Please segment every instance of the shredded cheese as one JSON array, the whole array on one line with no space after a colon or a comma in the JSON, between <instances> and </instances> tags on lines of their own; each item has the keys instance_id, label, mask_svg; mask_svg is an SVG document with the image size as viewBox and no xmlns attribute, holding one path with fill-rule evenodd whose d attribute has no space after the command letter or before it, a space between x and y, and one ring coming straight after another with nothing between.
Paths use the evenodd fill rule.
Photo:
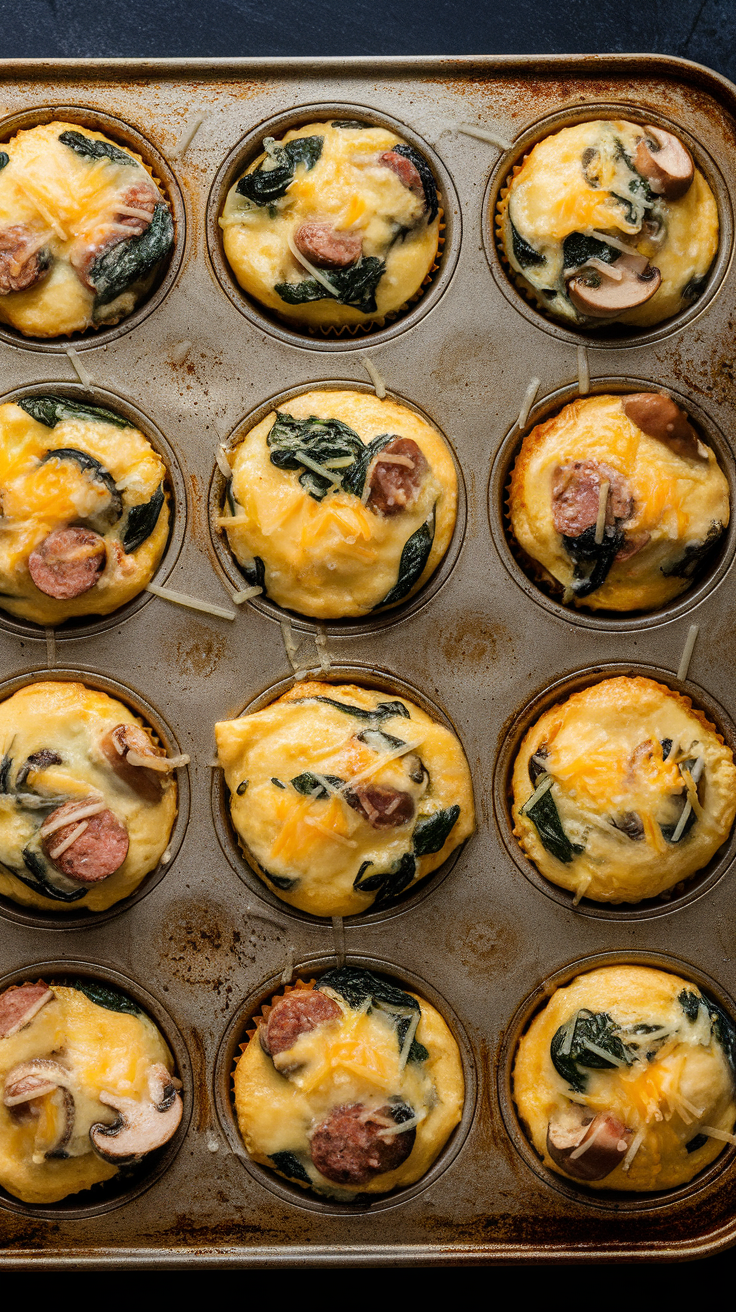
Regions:
<instances>
[{"instance_id":1,"label":"shredded cheese","mask_svg":"<svg viewBox=\"0 0 736 1312\"><path fill-rule=\"evenodd\" d=\"M56 861L81 835L88 827L88 820L84 820L77 825L63 842L54 849L49 851L49 856L51 860Z\"/></svg>"},{"instance_id":2,"label":"shredded cheese","mask_svg":"<svg viewBox=\"0 0 736 1312\"><path fill-rule=\"evenodd\" d=\"M326 278L322 272L314 266L300 253L295 245L291 236L287 236L287 243L292 254L298 263L302 265L336 299L339 300L340 293L336 287Z\"/></svg>"},{"instance_id":3,"label":"shredded cheese","mask_svg":"<svg viewBox=\"0 0 736 1312\"><path fill-rule=\"evenodd\" d=\"M329 653L327 649L327 636L325 627L318 624L315 636L315 644L320 665L320 671L326 673L331 669L331 661Z\"/></svg>"},{"instance_id":4,"label":"shredded cheese","mask_svg":"<svg viewBox=\"0 0 736 1312\"><path fill-rule=\"evenodd\" d=\"M736 1145L736 1135L720 1129L703 1125L700 1128L700 1132L707 1136L732 1145Z\"/></svg>"},{"instance_id":5,"label":"shredded cheese","mask_svg":"<svg viewBox=\"0 0 736 1312\"><path fill-rule=\"evenodd\" d=\"M236 618L236 613L219 606L209 603L172 589L150 583L145 587L147 591L163 599L182 606L188 608L232 621Z\"/></svg>"},{"instance_id":6,"label":"shredded cheese","mask_svg":"<svg viewBox=\"0 0 736 1312\"><path fill-rule=\"evenodd\" d=\"M622 1169L628 1172L645 1136L645 1129L641 1128L635 1135L630 1145L622 1164Z\"/></svg>"},{"instance_id":7,"label":"shredded cheese","mask_svg":"<svg viewBox=\"0 0 736 1312\"><path fill-rule=\"evenodd\" d=\"M190 757L184 754L171 757L164 757L140 754L131 748L126 755L127 762L135 767L151 768L161 773L167 773L190 763Z\"/></svg>"},{"instance_id":8,"label":"shredded cheese","mask_svg":"<svg viewBox=\"0 0 736 1312\"><path fill-rule=\"evenodd\" d=\"M220 444L215 453L216 461L220 470L225 478L229 480L232 474L232 470L227 457L224 446Z\"/></svg>"},{"instance_id":9,"label":"shredded cheese","mask_svg":"<svg viewBox=\"0 0 736 1312\"><path fill-rule=\"evenodd\" d=\"M458 126L457 131L469 136L488 142L498 147L504 151L512 149L512 144L500 135L489 130L475 125L462 123Z\"/></svg>"},{"instance_id":10,"label":"shredded cheese","mask_svg":"<svg viewBox=\"0 0 736 1312\"><path fill-rule=\"evenodd\" d=\"M587 395L590 390L590 379L587 349L584 345L578 345L577 350L578 374L578 390L580 395Z\"/></svg>"},{"instance_id":11,"label":"shredded cheese","mask_svg":"<svg viewBox=\"0 0 736 1312\"><path fill-rule=\"evenodd\" d=\"M331 917L333 935L337 965L340 967L345 965L346 955L344 921L340 915Z\"/></svg>"},{"instance_id":12,"label":"shredded cheese","mask_svg":"<svg viewBox=\"0 0 736 1312\"><path fill-rule=\"evenodd\" d=\"M554 781L553 777L549 774L544 774L532 795L520 809L521 815L526 815L528 811L539 801L552 786Z\"/></svg>"},{"instance_id":13,"label":"shredded cheese","mask_svg":"<svg viewBox=\"0 0 736 1312\"><path fill-rule=\"evenodd\" d=\"M259 586L254 585L238 591L231 592L231 597L234 604L239 605L252 598L263 593L263 589Z\"/></svg>"},{"instance_id":14,"label":"shredded cheese","mask_svg":"<svg viewBox=\"0 0 736 1312\"><path fill-rule=\"evenodd\" d=\"M47 669L53 669L56 662L56 648L55 631L53 627L49 626L45 627Z\"/></svg>"},{"instance_id":15,"label":"shredded cheese","mask_svg":"<svg viewBox=\"0 0 736 1312\"><path fill-rule=\"evenodd\" d=\"M524 394L517 421L518 429L522 429L525 425L537 394L540 384L540 378L532 377L529 382Z\"/></svg>"},{"instance_id":16,"label":"shredded cheese","mask_svg":"<svg viewBox=\"0 0 736 1312\"><path fill-rule=\"evenodd\" d=\"M677 673L678 680L682 682L686 681L694 647L699 631L699 625L693 623L689 628L687 637L678 668Z\"/></svg>"},{"instance_id":17,"label":"shredded cheese","mask_svg":"<svg viewBox=\"0 0 736 1312\"><path fill-rule=\"evenodd\" d=\"M294 967L294 948L290 945L287 950L287 955L285 965L280 977L281 983L289 983L292 979Z\"/></svg>"},{"instance_id":18,"label":"shredded cheese","mask_svg":"<svg viewBox=\"0 0 736 1312\"><path fill-rule=\"evenodd\" d=\"M74 370L83 386L88 387L92 385L93 381L93 377L86 369L82 363L77 351L71 347L67 347L65 351Z\"/></svg>"},{"instance_id":19,"label":"shredded cheese","mask_svg":"<svg viewBox=\"0 0 736 1312\"><path fill-rule=\"evenodd\" d=\"M107 806L105 799L93 801L79 807L63 816L54 819L50 817L40 828L39 832L45 838L71 823L84 820L105 810Z\"/></svg>"},{"instance_id":20,"label":"shredded cheese","mask_svg":"<svg viewBox=\"0 0 736 1312\"><path fill-rule=\"evenodd\" d=\"M610 485L610 481L604 480L600 483L599 492L599 505L594 538L596 544L602 543L604 534L607 508L608 496Z\"/></svg>"},{"instance_id":21,"label":"shredded cheese","mask_svg":"<svg viewBox=\"0 0 736 1312\"><path fill-rule=\"evenodd\" d=\"M187 357L192 346L192 342L185 339L176 344L172 350L170 356L172 363L179 365L183 364Z\"/></svg>"},{"instance_id":22,"label":"shredded cheese","mask_svg":"<svg viewBox=\"0 0 736 1312\"><path fill-rule=\"evenodd\" d=\"M387 392L385 382L381 374L370 358L364 354L361 358L374 386L375 392L378 399L385 399Z\"/></svg>"},{"instance_id":23,"label":"shredded cheese","mask_svg":"<svg viewBox=\"0 0 736 1312\"><path fill-rule=\"evenodd\" d=\"M182 158L191 144L194 137L208 116L201 112L196 112L182 132L176 143L172 152L172 157L178 159Z\"/></svg>"},{"instance_id":24,"label":"shredded cheese","mask_svg":"<svg viewBox=\"0 0 736 1312\"><path fill-rule=\"evenodd\" d=\"M617 238L592 228L587 228L584 230L587 235L596 239L626 254L631 255L636 257L640 257L640 252L630 245L629 245ZM593 261L588 261L589 265Z\"/></svg>"}]
</instances>

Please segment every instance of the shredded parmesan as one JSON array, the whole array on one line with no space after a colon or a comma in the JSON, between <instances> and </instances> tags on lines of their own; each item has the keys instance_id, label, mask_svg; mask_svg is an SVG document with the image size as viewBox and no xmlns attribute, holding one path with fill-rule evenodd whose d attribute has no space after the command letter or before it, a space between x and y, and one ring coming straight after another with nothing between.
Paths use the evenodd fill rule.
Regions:
<instances>
[{"instance_id":1,"label":"shredded parmesan","mask_svg":"<svg viewBox=\"0 0 736 1312\"><path fill-rule=\"evenodd\" d=\"M587 890L592 880L592 875L581 879L577 887L573 900L573 906L577 906Z\"/></svg>"},{"instance_id":2,"label":"shredded parmesan","mask_svg":"<svg viewBox=\"0 0 736 1312\"><path fill-rule=\"evenodd\" d=\"M297 671L296 655L298 647L294 640L293 631L290 619L287 618L282 620L280 625L282 637L288 661L291 666L292 670Z\"/></svg>"},{"instance_id":3,"label":"shredded parmesan","mask_svg":"<svg viewBox=\"0 0 736 1312\"><path fill-rule=\"evenodd\" d=\"M512 143L508 142L505 138L489 130L475 125L463 123L459 125L457 130L464 134L490 143L505 151L511 149Z\"/></svg>"},{"instance_id":4,"label":"shredded parmesan","mask_svg":"<svg viewBox=\"0 0 736 1312\"><path fill-rule=\"evenodd\" d=\"M315 636L315 644L320 665L321 672L326 673L331 669L331 661L329 653L327 649L327 634L324 626L318 624Z\"/></svg>"},{"instance_id":5,"label":"shredded parmesan","mask_svg":"<svg viewBox=\"0 0 736 1312\"><path fill-rule=\"evenodd\" d=\"M294 967L294 947L290 945L287 950L287 955L285 965L280 977L280 983L289 983L292 979Z\"/></svg>"},{"instance_id":6,"label":"shredded parmesan","mask_svg":"<svg viewBox=\"0 0 736 1312\"><path fill-rule=\"evenodd\" d=\"M170 356L172 363L179 365L183 364L192 347L192 341L185 339L176 344L172 350Z\"/></svg>"},{"instance_id":7,"label":"shredded parmesan","mask_svg":"<svg viewBox=\"0 0 736 1312\"><path fill-rule=\"evenodd\" d=\"M198 599L172 589L149 583L146 587L147 591L163 599L187 608L213 615L231 621L235 619L235 613L224 608Z\"/></svg>"},{"instance_id":8,"label":"shredded parmesan","mask_svg":"<svg viewBox=\"0 0 736 1312\"><path fill-rule=\"evenodd\" d=\"M88 802L63 816L54 819L50 817L40 828L39 832L45 838L71 823L84 820L105 810L107 805L105 799Z\"/></svg>"},{"instance_id":9,"label":"shredded parmesan","mask_svg":"<svg viewBox=\"0 0 736 1312\"><path fill-rule=\"evenodd\" d=\"M591 257L586 262L585 267L592 268L598 272L604 277L617 283L623 281L623 272L614 265L602 260L597 257Z\"/></svg>"},{"instance_id":10,"label":"shredded parmesan","mask_svg":"<svg viewBox=\"0 0 736 1312\"><path fill-rule=\"evenodd\" d=\"M329 481L331 481L331 486L328 491L332 490L336 487L342 485L342 479L340 475L315 461L301 450L298 457L300 463L304 465Z\"/></svg>"},{"instance_id":11,"label":"shredded parmesan","mask_svg":"<svg viewBox=\"0 0 736 1312\"><path fill-rule=\"evenodd\" d=\"M705 1135L736 1146L736 1135L720 1129L703 1125L700 1128L700 1132Z\"/></svg>"},{"instance_id":12,"label":"shredded parmesan","mask_svg":"<svg viewBox=\"0 0 736 1312\"><path fill-rule=\"evenodd\" d=\"M622 1169L628 1171L641 1145L645 1136L645 1129L641 1128L635 1135L630 1145L622 1164Z\"/></svg>"},{"instance_id":13,"label":"shredded parmesan","mask_svg":"<svg viewBox=\"0 0 736 1312\"><path fill-rule=\"evenodd\" d=\"M88 387L92 385L93 381L93 377L87 370L82 363L78 353L73 347L67 347L65 351L76 374L83 386Z\"/></svg>"},{"instance_id":14,"label":"shredded parmesan","mask_svg":"<svg viewBox=\"0 0 736 1312\"><path fill-rule=\"evenodd\" d=\"M682 835L685 825L692 810L692 804L689 799L684 807L672 836L671 842L674 844L678 842Z\"/></svg>"},{"instance_id":15,"label":"shredded parmesan","mask_svg":"<svg viewBox=\"0 0 736 1312\"><path fill-rule=\"evenodd\" d=\"M686 681L688 674L691 659L694 647L699 631L699 625L693 623L689 628L687 637L678 668L677 673L678 680L682 682Z\"/></svg>"},{"instance_id":16,"label":"shredded parmesan","mask_svg":"<svg viewBox=\"0 0 736 1312\"><path fill-rule=\"evenodd\" d=\"M48 669L53 669L56 662L56 647L55 632L54 627L48 626L45 628L46 648L46 660Z\"/></svg>"},{"instance_id":17,"label":"shredded parmesan","mask_svg":"<svg viewBox=\"0 0 736 1312\"><path fill-rule=\"evenodd\" d=\"M583 1039L583 1047L616 1066L622 1068L627 1066L626 1061L620 1059L610 1052L597 1045L588 1039Z\"/></svg>"},{"instance_id":18,"label":"shredded parmesan","mask_svg":"<svg viewBox=\"0 0 736 1312\"><path fill-rule=\"evenodd\" d=\"M235 605L240 605L255 596L263 594L263 589L258 586L254 585L238 591L231 592L231 596L232 600Z\"/></svg>"},{"instance_id":19,"label":"shredded parmesan","mask_svg":"<svg viewBox=\"0 0 736 1312\"><path fill-rule=\"evenodd\" d=\"M522 401L517 422L519 429L522 429L525 425L537 394L540 384L540 379L532 376L525 391Z\"/></svg>"},{"instance_id":20,"label":"shredded parmesan","mask_svg":"<svg viewBox=\"0 0 736 1312\"><path fill-rule=\"evenodd\" d=\"M584 1154L593 1145L605 1126L605 1118L602 1118L597 1126L592 1132L570 1155L570 1160L576 1160Z\"/></svg>"},{"instance_id":21,"label":"shredded parmesan","mask_svg":"<svg viewBox=\"0 0 736 1312\"><path fill-rule=\"evenodd\" d=\"M392 760L400 757L412 751L423 743L423 738L414 742L404 744L400 747L381 755L378 760L344 784L339 791L344 792L352 788L358 783L371 776Z\"/></svg>"},{"instance_id":22,"label":"shredded parmesan","mask_svg":"<svg viewBox=\"0 0 736 1312\"><path fill-rule=\"evenodd\" d=\"M163 865L170 863L172 856L171 852L169 848L167 848L162 855L159 862Z\"/></svg>"},{"instance_id":23,"label":"shredded parmesan","mask_svg":"<svg viewBox=\"0 0 736 1312\"><path fill-rule=\"evenodd\" d=\"M608 496L610 485L610 481L604 480L600 483L599 492L599 505L594 538L596 544L602 543L604 535L607 508Z\"/></svg>"},{"instance_id":24,"label":"shredded parmesan","mask_svg":"<svg viewBox=\"0 0 736 1312\"><path fill-rule=\"evenodd\" d=\"M399 1123L395 1123L389 1128L384 1129L379 1132L379 1137L383 1139L414 1129L426 1116L426 1112L420 1112L411 1118ZM372 1120L376 1118L371 1117Z\"/></svg>"},{"instance_id":25,"label":"shredded parmesan","mask_svg":"<svg viewBox=\"0 0 736 1312\"><path fill-rule=\"evenodd\" d=\"M51 860L56 861L81 835L88 827L88 821L84 820L76 826L68 836L59 846L54 849L49 851L49 856Z\"/></svg>"},{"instance_id":26,"label":"shredded parmesan","mask_svg":"<svg viewBox=\"0 0 736 1312\"><path fill-rule=\"evenodd\" d=\"M373 383L376 395L378 399L384 399L386 396L386 387L385 382L380 372L367 355L361 356L363 364Z\"/></svg>"},{"instance_id":27,"label":"shredded parmesan","mask_svg":"<svg viewBox=\"0 0 736 1312\"><path fill-rule=\"evenodd\" d=\"M135 767L151 768L161 773L166 773L184 766L190 763L190 757L184 754L171 757L163 757L152 755L144 755L132 749L127 752L126 757L127 762Z\"/></svg>"},{"instance_id":28,"label":"shredded parmesan","mask_svg":"<svg viewBox=\"0 0 736 1312\"><path fill-rule=\"evenodd\" d=\"M337 964L340 968L345 965L346 955L344 922L342 916L333 916L331 919Z\"/></svg>"},{"instance_id":29,"label":"shredded parmesan","mask_svg":"<svg viewBox=\"0 0 736 1312\"><path fill-rule=\"evenodd\" d=\"M357 846L356 841L338 833L328 825L322 822L319 817L307 816L304 819L304 823L317 830L332 840L343 846L353 849Z\"/></svg>"},{"instance_id":30,"label":"shredded parmesan","mask_svg":"<svg viewBox=\"0 0 736 1312\"><path fill-rule=\"evenodd\" d=\"M203 113L198 111L189 121L187 125L182 132L172 151L172 157L178 159L182 158L191 144L194 137L208 116Z\"/></svg>"},{"instance_id":31,"label":"shredded parmesan","mask_svg":"<svg viewBox=\"0 0 736 1312\"><path fill-rule=\"evenodd\" d=\"M584 345L578 345L577 350L578 374L578 389L580 395L588 395L590 388L590 382L589 367L587 349Z\"/></svg>"},{"instance_id":32,"label":"shredded parmesan","mask_svg":"<svg viewBox=\"0 0 736 1312\"><path fill-rule=\"evenodd\" d=\"M408 1060L410 1051L421 1016L421 1012L413 1012L402 1047L399 1059L399 1070L403 1071Z\"/></svg>"},{"instance_id":33,"label":"shredded parmesan","mask_svg":"<svg viewBox=\"0 0 736 1312\"><path fill-rule=\"evenodd\" d=\"M324 276L323 272L318 269L314 266L300 253L295 245L291 236L287 236L287 242L290 250L295 259L322 285L323 285L328 292L338 300L340 295L339 290Z\"/></svg>"},{"instance_id":34,"label":"shredded parmesan","mask_svg":"<svg viewBox=\"0 0 736 1312\"><path fill-rule=\"evenodd\" d=\"M229 480L232 474L232 470L227 457L224 446L220 444L215 453L216 461L220 470L225 478Z\"/></svg>"},{"instance_id":35,"label":"shredded parmesan","mask_svg":"<svg viewBox=\"0 0 736 1312\"><path fill-rule=\"evenodd\" d=\"M549 774L545 774L540 781L532 795L520 809L521 813L525 815L545 794L552 786L555 779Z\"/></svg>"},{"instance_id":36,"label":"shredded parmesan","mask_svg":"<svg viewBox=\"0 0 736 1312\"><path fill-rule=\"evenodd\" d=\"M584 230L587 235L596 239L626 254L631 255L636 257L640 257L640 253L635 248L616 238L595 229L588 228ZM589 265L592 262L588 261Z\"/></svg>"}]
</instances>

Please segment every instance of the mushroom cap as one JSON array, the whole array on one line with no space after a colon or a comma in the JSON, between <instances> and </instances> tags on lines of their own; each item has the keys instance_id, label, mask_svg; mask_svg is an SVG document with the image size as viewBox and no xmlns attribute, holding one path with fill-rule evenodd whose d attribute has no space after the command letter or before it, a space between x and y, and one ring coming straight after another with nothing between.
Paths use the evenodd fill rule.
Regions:
<instances>
[{"instance_id":1,"label":"mushroom cap","mask_svg":"<svg viewBox=\"0 0 736 1312\"><path fill-rule=\"evenodd\" d=\"M25 1106L45 1097L50 1097L62 1114L58 1117L56 1134L52 1141L41 1144L41 1158L62 1158L67 1156L66 1147L70 1140L74 1129L76 1110L74 1098L69 1086L72 1081L71 1072L53 1059L40 1058L23 1062L11 1070L6 1077L3 1098L4 1103L18 1119L27 1120L39 1115L39 1107Z\"/></svg>"},{"instance_id":2,"label":"mushroom cap","mask_svg":"<svg viewBox=\"0 0 736 1312\"><path fill-rule=\"evenodd\" d=\"M177 1131L183 1112L183 1103L179 1091L182 1083L173 1076L164 1065L159 1063L151 1066L148 1073L148 1098L138 1100L103 1091L99 1095L99 1101L119 1112L117 1118L111 1125L96 1123L91 1126L89 1133L92 1146L104 1160L116 1165L123 1165L139 1161L148 1153L164 1145Z\"/></svg>"},{"instance_id":3,"label":"mushroom cap","mask_svg":"<svg viewBox=\"0 0 736 1312\"><path fill-rule=\"evenodd\" d=\"M708 451L700 442L684 411L665 393L638 393L623 397L622 406L625 414L642 432L666 445L678 455L683 457L708 462Z\"/></svg>"},{"instance_id":4,"label":"mushroom cap","mask_svg":"<svg viewBox=\"0 0 736 1312\"><path fill-rule=\"evenodd\" d=\"M634 1134L611 1112L593 1113L587 1108L571 1103L566 1109L558 1111L549 1121L547 1133L547 1150L554 1163L573 1178L588 1182L606 1178L624 1158Z\"/></svg>"},{"instance_id":5,"label":"mushroom cap","mask_svg":"<svg viewBox=\"0 0 736 1312\"><path fill-rule=\"evenodd\" d=\"M648 301L657 291L661 283L661 273L656 267L648 265L640 269L641 257L624 255L618 258L610 268L623 275L619 278L582 271L572 276L567 283L568 296L578 310L586 316L598 318L613 318Z\"/></svg>"},{"instance_id":6,"label":"mushroom cap","mask_svg":"<svg viewBox=\"0 0 736 1312\"><path fill-rule=\"evenodd\" d=\"M679 199L686 194L694 178L694 163L690 153L679 139L671 133L651 125L644 125L645 134L638 143L635 158L635 168L647 181L651 191L669 200Z\"/></svg>"}]
</instances>

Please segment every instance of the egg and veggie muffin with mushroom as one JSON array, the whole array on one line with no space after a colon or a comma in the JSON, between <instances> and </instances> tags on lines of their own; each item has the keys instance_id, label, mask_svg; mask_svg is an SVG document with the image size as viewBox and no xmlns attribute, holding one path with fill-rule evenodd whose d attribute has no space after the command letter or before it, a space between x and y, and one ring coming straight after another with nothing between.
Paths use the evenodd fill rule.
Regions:
<instances>
[{"instance_id":1,"label":"egg and veggie muffin with mushroom","mask_svg":"<svg viewBox=\"0 0 736 1312\"><path fill-rule=\"evenodd\" d=\"M167 847L177 811L177 790L173 770L188 762L189 757L167 757L150 730L124 703L77 682L36 682L21 689L0 704L0 893L28 907L58 912L103 911L132 893L158 862Z\"/></svg>"},{"instance_id":2,"label":"egg and veggie muffin with mushroom","mask_svg":"<svg viewBox=\"0 0 736 1312\"><path fill-rule=\"evenodd\" d=\"M736 813L736 771L731 750L702 713L693 707L690 699L645 677L610 678L572 695L543 714L525 736L513 766L513 832L541 873L555 885L598 902L633 903L660 895L704 868L729 836Z\"/></svg>"},{"instance_id":3,"label":"egg and veggie muffin with mushroom","mask_svg":"<svg viewBox=\"0 0 736 1312\"><path fill-rule=\"evenodd\" d=\"M726 1143L735 1144L736 1102L734 1084L736 1040L733 1024L722 1008L690 982L668 972L641 966L608 966L581 975L555 993L533 1021L519 1043L513 1075L514 1099L528 1136L546 1166L565 1177L597 1189L642 1192L667 1189L685 1184L716 1159Z\"/></svg>"},{"instance_id":4,"label":"egg and veggie muffin with mushroom","mask_svg":"<svg viewBox=\"0 0 736 1312\"><path fill-rule=\"evenodd\" d=\"M172 1138L182 1118L181 1081L175 1076L173 1058L158 1028L129 997L97 981L86 980L63 986L39 981L8 987L0 996L0 1185L14 1197L31 1204L53 1203L114 1177L122 1167L131 1169Z\"/></svg>"},{"instance_id":5,"label":"egg and veggie muffin with mushroom","mask_svg":"<svg viewBox=\"0 0 736 1312\"><path fill-rule=\"evenodd\" d=\"M440 432L409 408L371 394L347 391L315 391L299 396L259 423L227 457L233 471L218 526L226 530L230 546L250 584L259 586L277 604L316 618L362 616L408 599L430 578L449 546L455 525L458 483L452 456Z\"/></svg>"},{"instance_id":6,"label":"egg and veggie muffin with mushroom","mask_svg":"<svg viewBox=\"0 0 736 1312\"><path fill-rule=\"evenodd\" d=\"M46 338L73 334L114 324L130 314L149 291L174 242L173 222L166 197L138 155L109 141L102 133L63 122L53 122L20 132L0 148L0 320L26 335Z\"/></svg>"},{"instance_id":7,"label":"egg and veggie muffin with mushroom","mask_svg":"<svg viewBox=\"0 0 736 1312\"><path fill-rule=\"evenodd\" d=\"M344 966L327 972L314 984L301 982L263 1008L234 1072L234 1093L237 1121L250 1157L290 1180L323 1195L347 1202L358 1194L379 1194L414 1183L426 1173L462 1116L464 1081L458 1045L444 1020L430 1003L363 969Z\"/></svg>"},{"instance_id":8,"label":"egg and veggie muffin with mushroom","mask_svg":"<svg viewBox=\"0 0 736 1312\"><path fill-rule=\"evenodd\" d=\"M701 295L719 242L719 218L714 194L686 148L676 135L657 127L618 120L594 120L563 129L539 142L516 168L502 196L497 215L500 245L519 285L549 316L587 329L610 321L645 328L658 324L690 306Z\"/></svg>"},{"instance_id":9,"label":"egg and veggie muffin with mushroom","mask_svg":"<svg viewBox=\"0 0 736 1312\"><path fill-rule=\"evenodd\" d=\"M508 511L514 538L523 551L530 573L562 596L563 603L613 611L647 610L661 607L683 593L713 557L730 519L729 485L712 449L705 443L684 412L667 394L651 392L619 396L586 396L575 401L525 436L510 479Z\"/></svg>"},{"instance_id":10,"label":"egg and veggie muffin with mushroom","mask_svg":"<svg viewBox=\"0 0 736 1312\"><path fill-rule=\"evenodd\" d=\"M231 819L247 859L266 884L284 902L317 916L349 915L386 906L443 863L475 828L472 789L466 757L456 736L409 701L353 685L302 682L262 710L215 726L219 757L229 790Z\"/></svg>"},{"instance_id":11,"label":"egg and veggie muffin with mushroom","mask_svg":"<svg viewBox=\"0 0 736 1312\"><path fill-rule=\"evenodd\" d=\"M439 198L433 173L423 155L390 130L354 120L315 122L286 132L281 140L265 137L262 153L230 189L220 220L226 257L242 288L261 304L300 328L315 329L375 323L402 308L421 288L436 260L440 223Z\"/></svg>"},{"instance_id":12,"label":"egg and veggie muffin with mushroom","mask_svg":"<svg viewBox=\"0 0 736 1312\"><path fill-rule=\"evenodd\" d=\"M167 544L169 528L169 496L165 463L139 430L117 413L53 395L43 395L0 406L0 606L10 614L51 627L75 616L110 614L137 596L151 579Z\"/></svg>"}]
</instances>

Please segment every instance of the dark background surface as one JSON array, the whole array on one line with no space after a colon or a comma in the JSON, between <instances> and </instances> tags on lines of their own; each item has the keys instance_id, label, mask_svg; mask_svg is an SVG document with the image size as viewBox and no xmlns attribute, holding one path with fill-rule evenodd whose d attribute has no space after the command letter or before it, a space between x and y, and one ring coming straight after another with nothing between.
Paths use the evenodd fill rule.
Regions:
<instances>
[{"instance_id":1,"label":"dark background surface","mask_svg":"<svg viewBox=\"0 0 736 1312\"><path fill-rule=\"evenodd\" d=\"M323 0L280 0L276 5L257 0L22 0L0 0L0 56L4 58L341 56L596 53L650 52L684 57L706 65L736 81L736 0L521 0ZM648 1275L673 1287L675 1277L684 1295L689 1281L697 1278L702 1296L715 1292L702 1283L703 1276L736 1274L736 1248L696 1264L651 1264ZM535 1266L525 1273L527 1279L548 1282L551 1267ZM642 1268L621 1264L642 1292ZM443 1286L448 1272L433 1275ZM374 1285L378 1273L362 1273ZM661 1296L666 1285L657 1283Z\"/></svg>"}]
</instances>

